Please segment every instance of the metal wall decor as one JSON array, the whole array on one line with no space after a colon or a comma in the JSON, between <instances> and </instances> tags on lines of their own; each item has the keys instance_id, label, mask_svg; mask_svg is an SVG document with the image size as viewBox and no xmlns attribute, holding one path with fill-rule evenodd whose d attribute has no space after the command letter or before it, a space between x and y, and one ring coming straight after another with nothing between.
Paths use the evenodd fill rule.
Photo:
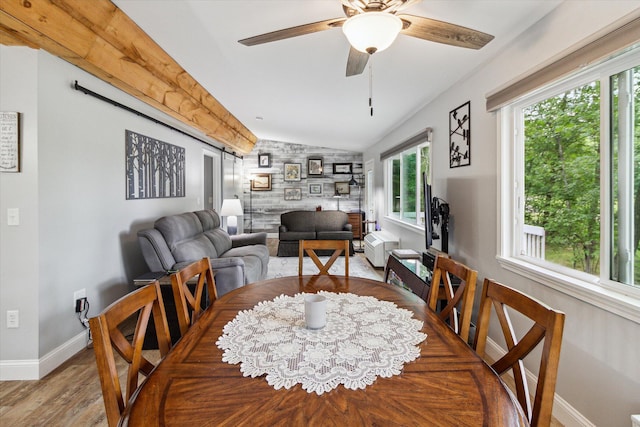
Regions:
<instances>
[{"instance_id":1,"label":"metal wall decor","mask_svg":"<svg viewBox=\"0 0 640 427\"><path fill-rule=\"evenodd\" d=\"M470 101L467 102L456 108L449 113L450 140L449 144L450 152L450 168L470 165L470 144L471 140L470 135Z\"/></svg>"},{"instance_id":2,"label":"metal wall decor","mask_svg":"<svg viewBox=\"0 0 640 427\"><path fill-rule=\"evenodd\" d=\"M185 197L185 148L160 141L150 137L126 130L126 200L141 199L178 197Z\"/></svg>"}]
</instances>

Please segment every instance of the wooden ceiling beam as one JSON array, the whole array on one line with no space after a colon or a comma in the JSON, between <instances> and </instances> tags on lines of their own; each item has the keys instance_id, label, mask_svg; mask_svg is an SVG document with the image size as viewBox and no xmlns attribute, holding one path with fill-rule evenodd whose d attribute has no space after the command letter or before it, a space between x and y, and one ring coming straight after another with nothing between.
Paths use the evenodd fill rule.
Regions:
<instances>
[{"instance_id":1,"label":"wooden ceiling beam","mask_svg":"<svg viewBox=\"0 0 640 427\"><path fill-rule=\"evenodd\" d=\"M0 5L0 43L7 45L22 45L45 50L77 66L150 105L166 113L225 145L233 151L246 154L252 150L257 138L196 81L125 14L109 0L1 0Z\"/></svg>"}]
</instances>

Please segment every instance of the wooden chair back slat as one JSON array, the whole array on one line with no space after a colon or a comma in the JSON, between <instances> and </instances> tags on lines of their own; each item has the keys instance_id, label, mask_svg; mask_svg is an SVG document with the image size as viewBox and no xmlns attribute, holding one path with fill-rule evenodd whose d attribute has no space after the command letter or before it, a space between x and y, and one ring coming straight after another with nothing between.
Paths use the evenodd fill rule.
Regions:
<instances>
[{"instance_id":1,"label":"wooden chair back slat","mask_svg":"<svg viewBox=\"0 0 640 427\"><path fill-rule=\"evenodd\" d=\"M112 426L118 425L121 415L125 408L126 404L138 387L139 374L149 375L155 366L142 355L143 344L150 316L153 315L156 332L160 353L163 358L168 353L171 343L167 323L165 310L159 283L156 281L150 284L124 296L110 305L99 315L89 319L90 327L93 339L94 349L103 395L108 424ZM115 354L116 352L125 360L128 365L125 395L123 395L116 364ZM121 325L133 315L137 315L137 321L131 341L126 338L120 329Z\"/></svg>"},{"instance_id":2,"label":"wooden chair back slat","mask_svg":"<svg viewBox=\"0 0 640 427\"><path fill-rule=\"evenodd\" d=\"M447 302L438 313L441 320L448 322L449 326L466 342L468 341L476 286L477 271L448 257L438 256L435 261L431 284L427 299L428 307L437 312L439 299ZM454 276L460 281L454 285L450 276Z\"/></svg>"},{"instance_id":3,"label":"wooden chair back slat","mask_svg":"<svg viewBox=\"0 0 640 427\"><path fill-rule=\"evenodd\" d=\"M329 270L334 263L342 253L344 253L345 259L345 277L349 277L349 240L299 240L299 264L298 275L302 277L303 271L303 264L304 254L306 253L317 267L321 271L317 274L322 275L330 275ZM334 250L334 252L324 265L317 255L316 250Z\"/></svg>"},{"instance_id":4,"label":"wooden chair back slat","mask_svg":"<svg viewBox=\"0 0 640 427\"><path fill-rule=\"evenodd\" d=\"M494 307L507 347L507 353L493 364L492 368L500 375L511 370L513 374L517 397L532 426L548 426L551 420L565 317L564 313L557 311L517 290L511 288L490 279L485 279L481 297L475 343L476 352L484 357L488 333L491 307ZM540 342L544 342L540 360L537 384L532 405L523 360ZM518 339L513 328L507 307L519 312L534 322L530 329Z\"/></svg>"},{"instance_id":5,"label":"wooden chair back slat","mask_svg":"<svg viewBox=\"0 0 640 427\"><path fill-rule=\"evenodd\" d=\"M199 318L203 311L202 305L206 289L210 305L217 299L217 294L213 271L208 257L205 257L200 260L190 264L179 271L171 275L171 280L176 309L181 335L184 335L192 324ZM197 276L197 278L193 294L189 288L188 282Z\"/></svg>"}]
</instances>

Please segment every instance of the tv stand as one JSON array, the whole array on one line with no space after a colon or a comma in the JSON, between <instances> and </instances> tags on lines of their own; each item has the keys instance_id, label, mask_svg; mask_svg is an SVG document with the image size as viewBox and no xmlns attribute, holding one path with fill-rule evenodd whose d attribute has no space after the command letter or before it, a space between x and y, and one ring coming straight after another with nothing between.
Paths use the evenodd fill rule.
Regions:
<instances>
[{"instance_id":1,"label":"tv stand","mask_svg":"<svg viewBox=\"0 0 640 427\"><path fill-rule=\"evenodd\" d=\"M427 267L432 272L435 264L435 261L438 256L442 256L449 257L447 253L431 247L430 246L427 250L422 252L422 264Z\"/></svg>"},{"instance_id":2,"label":"tv stand","mask_svg":"<svg viewBox=\"0 0 640 427\"><path fill-rule=\"evenodd\" d=\"M393 284L409 290L421 298L426 301L431 282L432 271L422 264L419 259L411 258L400 258L392 253L389 256L385 267L384 282Z\"/></svg>"}]
</instances>

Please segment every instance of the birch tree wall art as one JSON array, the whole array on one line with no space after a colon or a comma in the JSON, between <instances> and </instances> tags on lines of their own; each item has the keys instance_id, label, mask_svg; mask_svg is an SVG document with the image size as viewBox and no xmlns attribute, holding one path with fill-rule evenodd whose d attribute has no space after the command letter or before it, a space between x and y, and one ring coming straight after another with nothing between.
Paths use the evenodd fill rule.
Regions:
<instances>
[{"instance_id":1,"label":"birch tree wall art","mask_svg":"<svg viewBox=\"0 0 640 427\"><path fill-rule=\"evenodd\" d=\"M185 148L170 144L126 129L126 200L158 198L185 197Z\"/></svg>"}]
</instances>

